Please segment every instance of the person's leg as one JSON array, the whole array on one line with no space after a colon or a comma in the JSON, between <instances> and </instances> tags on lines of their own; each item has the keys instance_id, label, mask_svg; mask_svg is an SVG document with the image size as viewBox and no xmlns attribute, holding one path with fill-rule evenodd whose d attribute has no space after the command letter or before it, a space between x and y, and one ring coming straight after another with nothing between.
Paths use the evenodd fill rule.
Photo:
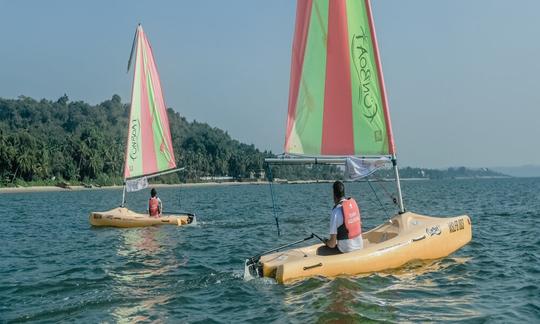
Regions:
<instances>
[{"instance_id":1,"label":"person's leg","mask_svg":"<svg viewBox=\"0 0 540 324\"><path fill-rule=\"evenodd\" d=\"M337 247L331 248L327 246L322 246L317 249L317 255L322 256L330 255L341 254L341 253Z\"/></svg>"}]
</instances>

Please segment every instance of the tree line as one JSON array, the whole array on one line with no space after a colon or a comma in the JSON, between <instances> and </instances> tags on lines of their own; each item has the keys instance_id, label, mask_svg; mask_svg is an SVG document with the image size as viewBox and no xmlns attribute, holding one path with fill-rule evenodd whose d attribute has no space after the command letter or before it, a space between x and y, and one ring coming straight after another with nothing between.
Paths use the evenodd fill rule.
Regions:
<instances>
[{"instance_id":1,"label":"tree line","mask_svg":"<svg viewBox=\"0 0 540 324\"><path fill-rule=\"evenodd\" d=\"M129 104L122 103L118 95L97 105L91 105L82 101L72 101L65 95L54 101L43 99L39 101L22 95L17 99L0 99L0 186L30 183L53 184L60 181L75 183L95 183L103 185L122 184L125 146L129 114ZM264 158L274 156L271 152L258 150L255 146L242 143L234 139L225 131L197 121L189 121L172 109L167 110L176 162L179 167L185 167L187 171L162 177L159 181L174 183L181 181L196 181L205 176L230 176L236 179L242 179L260 175L264 167ZM338 176L339 172L335 167L323 167L317 168L284 166L272 168L272 176L293 179L320 178L330 178Z\"/></svg>"},{"instance_id":2,"label":"tree line","mask_svg":"<svg viewBox=\"0 0 540 324\"><path fill-rule=\"evenodd\" d=\"M97 105L91 105L82 101L72 101L65 95L54 101L43 99L39 101L22 95L17 99L0 99L0 186L32 184L55 184L63 181L73 183L90 183L104 185L121 184L130 104L123 103L118 95ZM336 166L320 165L290 165L272 166L270 174L264 164L264 158L275 156L272 152L259 150L255 146L242 143L234 139L225 131L197 121L189 121L169 107L167 111L177 166L185 167L185 171L157 178L156 181L171 183L199 181L201 177L228 176L238 180L260 176L262 171L268 176L291 180L311 179L318 180L341 179L344 173ZM445 170L424 169L407 167L400 169L401 177L438 179L466 177L504 176L487 169L449 168ZM393 178L393 170L386 169L376 172L376 177Z\"/></svg>"}]
</instances>

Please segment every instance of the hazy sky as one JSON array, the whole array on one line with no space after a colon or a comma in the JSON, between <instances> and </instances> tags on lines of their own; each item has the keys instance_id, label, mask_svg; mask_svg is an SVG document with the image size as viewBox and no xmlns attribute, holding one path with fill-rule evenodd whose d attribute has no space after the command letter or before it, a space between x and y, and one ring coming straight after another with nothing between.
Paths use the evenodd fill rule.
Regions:
<instances>
[{"instance_id":1,"label":"hazy sky","mask_svg":"<svg viewBox=\"0 0 540 324\"><path fill-rule=\"evenodd\" d=\"M141 22L152 44L162 81L166 103L190 120L195 119L226 130L235 138L275 152L282 152L285 132L291 49L296 4L294 0L168 1L48 1L0 0L0 97L15 98L20 95L55 100L65 93L73 100L82 100L96 104L118 93L125 102L129 101L132 74L126 74L126 66L136 25ZM540 163L540 0L373 0L373 8L399 160L401 165L430 167L465 166L509 166Z\"/></svg>"}]
</instances>

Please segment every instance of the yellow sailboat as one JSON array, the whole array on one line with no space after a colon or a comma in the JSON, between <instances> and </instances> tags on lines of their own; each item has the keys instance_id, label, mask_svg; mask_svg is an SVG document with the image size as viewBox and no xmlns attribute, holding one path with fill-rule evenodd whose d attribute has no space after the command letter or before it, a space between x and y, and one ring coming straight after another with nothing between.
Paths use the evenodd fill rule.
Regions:
<instances>
[{"instance_id":1,"label":"yellow sailboat","mask_svg":"<svg viewBox=\"0 0 540 324\"><path fill-rule=\"evenodd\" d=\"M273 278L281 283L314 276L332 277L342 275L354 275L399 267L413 260L435 259L447 256L469 242L472 236L471 219L466 215L448 218L425 216L405 211L402 196L389 110L370 4L370 0L298 0L291 68L288 115L285 143L285 154L280 157L266 160L268 164L334 164L359 165L360 174L373 166L387 162L392 164L396 182L399 212L385 223L363 233L363 249L347 253L332 252L322 244L285 250L291 246L313 238L314 234L307 238L266 252L246 260L246 276L261 276Z\"/></svg>"},{"instance_id":2,"label":"yellow sailboat","mask_svg":"<svg viewBox=\"0 0 540 324\"><path fill-rule=\"evenodd\" d=\"M338 253L334 250L328 249L324 244L320 244L263 255L257 262L258 270L262 276L272 278L281 283L303 278L317 276L333 277L341 275L352 275L380 271L393 268L397 268L413 260L424 260L435 259L447 256L466 244L471 240L471 225L470 218L466 215L449 218L428 217L410 212L406 212L392 217L388 222L380 225L362 234L364 243L362 249L347 253Z\"/></svg>"}]
</instances>

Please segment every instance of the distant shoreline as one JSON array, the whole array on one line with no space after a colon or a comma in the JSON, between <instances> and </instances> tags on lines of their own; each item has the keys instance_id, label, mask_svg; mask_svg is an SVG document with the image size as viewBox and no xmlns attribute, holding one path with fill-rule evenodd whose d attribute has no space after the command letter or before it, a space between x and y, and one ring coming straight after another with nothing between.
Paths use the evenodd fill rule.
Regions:
<instances>
[{"instance_id":1,"label":"distant shoreline","mask_svg":"<svg viewBox=\"0 0 540 324\"><path fill-rule=\"evenodd\" d=\"M102 190L121 189L124 187L119 185L107 186L94 186L90 188L80 185L68 186L66 189L59 186L52 186L38 186L4 187L0 187L0 193L20 193L43 192L56 192ZM169 184L152 184L148 187L165 188L180 188L185 187L189 188L196 187L225 186L252 185L266 185L270 183L267 181L251 181L246 182L211 182L191 183ZM418 178L401 178L400 181L413 181L446 180L494 179L507 179L515 177L497 176L488 176L484 177L456 177L453 179L440 179ZM272 183L277 184L306 184L327 183L331 183L335 180L293 180L275 179L278 180ZM380 179L385 182L391 182L395 179ZM358 181L362 183L366 181Z\"/></svg>"},{"instance_id":2,"label":"distant shoreline","mask_svg":"<svg viewBox=\"0 0 540 324\"><path fill-rule=\"evenodd\" d=\"M5 187L0 187L0 193L19 193L42 192L55 192L78 191L104 190L115 189L121 189L124 187L119 185L94 187L90 188L85 187L82 185L75 185L64 188L57 186L49 186ZM192 187L219 186L251 185L259 185L268 184L267 180L257 182L216 182L194 183L170 184L153 184L149 185L149 188L153 187L158 188L169 188Z\"/></svg>"}]
</instances>

